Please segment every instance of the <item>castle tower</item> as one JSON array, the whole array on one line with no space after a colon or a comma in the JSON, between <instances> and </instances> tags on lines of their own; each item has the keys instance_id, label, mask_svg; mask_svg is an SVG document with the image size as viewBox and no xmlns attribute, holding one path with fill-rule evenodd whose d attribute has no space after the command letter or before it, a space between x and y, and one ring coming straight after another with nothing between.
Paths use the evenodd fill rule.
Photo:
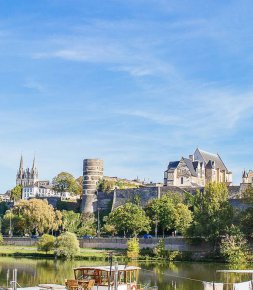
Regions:
<instances>
[{"instance_id":1,"label":"castle tower","mask_svg":"<svg viewBox=\"0 0 253 290\"><path fill-rule=\"evenodd\" d=\"M244 169L242 176L242 183L249 183L248 174Z\"/></svg>"},{"instance_id":2,"label":"castle tower","mask_svg":"<svg viewBox=\"0 0 253 290\"><path fill-rule=\"evenodd\" d=\"M97 193L97 184L100 179L103 178L103 166L104 168L103 160L97 159L84 159L83 162L83 187L82 208L82 212L89 213L93 213L96 211Z\"/></svg>"}]
</instances>

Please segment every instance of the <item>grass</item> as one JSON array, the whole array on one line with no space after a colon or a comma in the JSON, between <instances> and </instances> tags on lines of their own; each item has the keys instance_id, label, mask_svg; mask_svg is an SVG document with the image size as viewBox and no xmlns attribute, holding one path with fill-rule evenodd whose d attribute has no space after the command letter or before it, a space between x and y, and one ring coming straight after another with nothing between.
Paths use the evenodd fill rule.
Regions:
<instances>
[{"instance_id":1,"label":"grass","mask_svg":"<svg viewBox=\"0 0 253 290\"><path fill-rule=\"evenodd\" d=\"M50 257L53 258L54 256L53 250L47 253L38 251L36 247L34 246L23 246L7 245L3 245L1 246L0 247L0 256L6 256L33 257L46 258ZM77 259L82 260L106 260L110 251L110 250L99 249L81 248L79 253L76 258ZM125 258L124 251L120 250L114 250L115 254L118 258L123 259Z\"/></svg>"}]
</instances>

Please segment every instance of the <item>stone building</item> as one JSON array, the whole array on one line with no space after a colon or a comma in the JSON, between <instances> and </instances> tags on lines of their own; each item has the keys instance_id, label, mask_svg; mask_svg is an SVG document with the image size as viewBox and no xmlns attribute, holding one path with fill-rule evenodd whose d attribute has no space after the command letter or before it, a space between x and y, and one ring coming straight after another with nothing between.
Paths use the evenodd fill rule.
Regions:
<instances>
[{"instance_id":1,"label":"stone building","mask_svg":"<svg viewBox=\"0 0 253 290\"><path fill-rule=\"evenodd\" d=\"M21 185L22 187L27 186L34 185L39 181L38 176L38 171L35 164L35 157L33 161L32 167L31 169L27 168L28 169L24 169L23 162L23 158L21 154L20 164L19 168L17 172L16 179L16 185Z\"/></svg>"},{"instance_id":2,"label":"stone building","mask_svg":"<svg viewBox=\"0 0 253 290\"><path fill-rule=\"evenodd\" d=\"M227 184L227 185L231 185L232 181L232 172L228 170L225 164L217 152L217 154L210 153L197 148L193 155L189 155L189 158L182 157L179 161L174 161L170 162L164 174L164 186L191 187L203 187L209 182L223 182Z\"/></svg>"},{"instance_id":3,"label":"stone building","mask_svg":"<svg viewBox=\"0 0 253 290\"><path fill-rule=\"evenodd\" d=\"M21 185L22 187L22 199L38 198L43 197L60 197L64 199L70 198L70 194L67 192L60 193L55 191L49 181L50 180L39 180L39 176L37 167L35 161L35 157L31 168L24 169L23 161L23 157L21 156L19 169L18 169L16 177L16 185Z\"/></svg>"}]
</instances>

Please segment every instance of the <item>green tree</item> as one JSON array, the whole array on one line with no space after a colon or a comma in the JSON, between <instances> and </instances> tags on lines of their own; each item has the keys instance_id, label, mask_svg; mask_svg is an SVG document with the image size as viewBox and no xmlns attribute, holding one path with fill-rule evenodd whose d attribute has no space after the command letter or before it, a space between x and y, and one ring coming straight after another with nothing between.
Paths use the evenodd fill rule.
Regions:
<instances>
[{"instance_id":1,"label":"green tree","mask_svg":"<svg viewBox=\"0 0 253 290\"><path fill-rule=\"evenodd\" d=\"M232 264L241 264L247 262L249 255L249 250L247 246L247 241L241 232L239 228L232 225L225 237L221 239L220 250L221 255L225 258L226 261Z\"/></svg>"},{"instance_id":2,"label":"green tree","mask_svg":"<svg viewBox=\"0 0 253 290\"><path fill-rule=\"evenodd\" d=\"M115 227L117 233L124 233L124 237L126 234L137 235L142 231L146 232L149 232L150 228L150 221L143 210L141 208L134 204L130 203L123 204L125 205L120 206L111 212L109 215L106 223L110 225Z\"/></svg>"},{"instance_id":3,"label":"green tree","mask_svg":"<svg viewBox=\"0 0 253 290\"><path fill-rule=\"evenodd\" d=\"M47 234L46 234L42 235L42 236L37 244L37 247L38 251L42 251L47 253L48 252L52 250L53 250L55 241L56 240L54 236Z\"/></svg>"},{"instance_id":4,"label":"green tree","mask_svg":"<svg viewBox=\"0 0 253 290\"><path fill-rule=\"evenodd\" d=\"M185 232L189 227L192 220L192 214L187 205L182 204L183 198L177 194L168 193L164 195L159 199L154 199L150 202L146 208L147 215L152 219L153 225L157 224L161 228L164 236L165 230L177 230L182 233L186 233Z\"/></svg>"},{"instance_id":5,"label":"green tree","mask_svg":"<svg viewBox=\"0 0 253 290\"><path fill-rule=\"evenodd\" d=\"M80 195L82 191L82 189L80 186L80 184L70 173L66 172L62 172L57 175L57 176L53 178L53 182L52 180L54 190L61 193L61 194L64 192L69 192L73 195Z\"/></svg>"},{"instance_id":6,"label":"green tree","mask_svg":"<svg viewBox=\"0 0 253 290\"><path fill-rule=\"evenodd\" d=\"M4 240L2 234L0 232L0 246L4 244Z\"/></svg>"},{"instance_id":7,"label":"green tree","mask_svg":"<svg viewBox=\"0 0 253 290\"><path fill-rule=\"evenodd\" d=\"M139 245L139 241L136 237L132 237L134 238L129 239L127 243L127 257L131 259L137 259L139 255L140 250Z\"/></svg>"},{"instance_id":8,"label":"green tree","mask_svg":"<svg viewBox=\"0 0 253 290\"><path fill-rule=\"evenodd\" d=\"M91 235L92 236L96 235L96 220L94 214L84 213L82 213L81 216L81 222L77 232L79 236L87 235Z\"/></svg>"},{"instance_id":9,"label":"green tree","mask_svg":"<svg viewBox=\"0 0 253 290\"><path fill-rule=\"evenodd\" d=\"M112 191L115 187L115 182L111 181L113 180L104 179L100 179L97 185L97 190L101 192L108 192Z\"/></svg>"},{"instance_id":10,"label":"green tree","mask_svg":"<svg viewBox=\"0 0 253 290\"><path fill-rule=\"evenodd\" d=\"M13 201L17 201L21 199L22 197L22 186L20 185L18 185L14 187L11 191L10 195L10 199Z\"/></svg>"},{"instance_id":11,"label":"green tree","mask_svg":"<svg viewBox=\"0 0 253 290\"><path fill-rule=\"evenodd\" d=\"M47 200L33 199L28 200L23 200L19 201L19 203L14 206L13 210L13 214L17 216L23 220L25 228L29 234L34 233L40 234L47 233L54 230L57 230L61 223L61 220L59 220L60 214L57 212L55 212L52 206L48 204ZM58 220L58 224L56 224L57 222Z\"/></svg>"},{"instance_id":12,"label":"green tree","mask_svg":"<svg viewBox=\"0 0 253 290\"><path fill-rule=\"evenodd\" d=\"M14 213L10 210L7 210L5 214L2 219L2 232L7 235L11 234L14 235L24 235L26 227L25 226L25 221L23 217Z\"/></svg>"},{"instance_id":13,"label":"green tree","mask_svg":"<svg viewBox=\"0 0 253 290\"><path fill-rule=\"evenodd\" d=\"M216 245L222 235L224 235L226 231L226 227L230 226L232 222L233 214L233 210L228 200L228 190L226 184L216 183L208 183L205 187L203 192L199 191L197 192L194 200L193 213L193 222L188 232L188 236L203 237L209 241L213 242L214 246Z\"/></svg>"},{"instance_id":14,"label":"green tree","mask_svg":"<svg viewBox=\"0 0 253 290\"><path fill-rule=\"evenodd\" d=\"M239 212L238 217L238 221L239 219L240 226L244 234L245 234L248 236L253 237L253 186L251 185L250 185L242 192L242 196L241 196L243 200L248 206L249 207Z\"/></svg>"},{"instance_id":15,"label":"green tree","mask_svg":"<svg viewBox=\"0 0 253 290\"><path fill-rule=\"evenodd\" d=\"M79 227L81 223L80 214L73 211L69 211L63 210L62 213L62 227L64 231L72 232L73 233L77 233Z\"/></svg>"},{"instance_id":16,"label":"green tree","mask_svg":"<svg viewBox=\"0 0 253 290\"><path fill-rule=\"evenodd\" d=\"M72 259L80 252L79 241L78 241L76 236L74 233L66 232L62 234L56 239L55 248L55 253L56 257L62 258L65 259Z\"/></svg>"}]
</instances>

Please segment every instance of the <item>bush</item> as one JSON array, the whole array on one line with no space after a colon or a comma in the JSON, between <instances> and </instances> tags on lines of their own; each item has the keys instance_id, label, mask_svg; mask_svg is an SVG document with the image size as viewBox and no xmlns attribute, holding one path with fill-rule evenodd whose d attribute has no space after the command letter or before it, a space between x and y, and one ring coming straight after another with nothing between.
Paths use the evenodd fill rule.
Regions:
<instances>
[{"instance_id":1,"label":"bush","mask_svg":"<svg viewBox=\"0 0 253 290\"><path fill-rule=\"evenodd\" d=\"M0 246L4 244L4 242L2 234L0 232Z\"/></svg>"},{"instance_id":2,"label":"bush","mask_svg":"<svg viewBox=\"0 0 253 290\"><path fill-rule=\"evenodd\" d=\"M140 250L139 247L139 240L137 238L133 238L129 240L128 239L127 246L128 246L127 251L127 257L131 259L137 259L139 255Z\"/></svg>"},{"instance_id":3,"label":"bush","mask_svg":"<svg viewBox=\"0 0 253 290\"><path fill-rule=\"evenodd\" d=\"M165 259L169 261L173 261L179 255L179 251L174 251L166 250L165 247L164 240L159 240L159 241L157 245L154 249L153 251L156 257L159 258Z\"/></svg>"},{"instance_id":4,"label":"bush","mask_svg":"<svg viewBox=\"0 0 253 290\"><path fill-rule=\"evenodd\" d=\"M247 262L248 256L248 252L247 241L242 234L239 229L232 225L231 229L229 231L221 241L220 246L220 251L221 255L225 258L226 261L232 264L239 264Z\"/></svg>"},{"instance_id":5,"label":"bush","mask_svg":"<svg viewBox=\"0 0 253 290\"><path fill-rule=\"evenodd\" d=\"M43 251L47 253L48 251L53 250L55 242L55 240L56 240L54 236L48 234L44 234L41 238L37 244L37 247L38 251Z\"/></svg>"},{"instance_id":6,"label":"bush","mask_svg":"<svg viewBox=\"0 0 253 290\"><path fill-rule=\"evenodd\" d=\"M75 234L68 232L66 232L62 234L56 239L55 248L55 253L56 257L58 257L66 259L73 259L80 251L79 242Z\"/></svg>"}]
</instances>

